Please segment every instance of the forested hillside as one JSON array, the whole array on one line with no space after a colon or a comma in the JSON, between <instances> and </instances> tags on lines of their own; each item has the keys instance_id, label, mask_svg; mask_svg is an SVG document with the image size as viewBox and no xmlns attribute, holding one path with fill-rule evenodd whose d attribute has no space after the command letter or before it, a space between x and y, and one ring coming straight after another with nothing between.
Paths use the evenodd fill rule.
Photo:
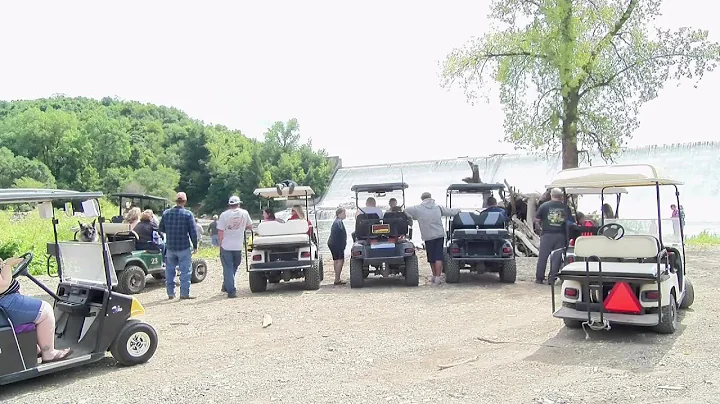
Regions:
<instances>
[{"instance_id":1,"label":"forested hillside","mask_svg":"<svg viewBox=\"0 0 720 404\"><path fill-rule=\"evenodd\" d=\"M170 197L177 189L187 192L190 205L202 212L216 211L225 206L228 196L236 192L246 201L252 200L252 191L259 186L271 186L286 178L312 186L318 192L325 192L332 172L324 150L313 150L312 144L300 144L298 121L277 122L267 130L263 140L249 139L240 132L220 125L211 126L189 117L178 109L106 98L99 101L86 98L53 97L48 99L25 101L0 102L0 188L17 187L55 187L76 190L100 190L107 193L119 191L137 191Z\"/></svg>"}]
</instances>

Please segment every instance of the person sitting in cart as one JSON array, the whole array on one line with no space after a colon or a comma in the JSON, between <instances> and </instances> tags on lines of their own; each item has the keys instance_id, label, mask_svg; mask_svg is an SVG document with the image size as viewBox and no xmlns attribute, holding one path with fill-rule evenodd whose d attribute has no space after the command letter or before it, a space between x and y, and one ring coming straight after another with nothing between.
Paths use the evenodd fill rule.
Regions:
<instances>
[{"instance_id":1,"label":"person sitting in cart","mask_svg":"<svg viewBox=\"0 0 720 404\"><path fill-rule=\"evenodd\" d=\"M285 222L281 219L276 218L274 211L270 208L267 208L263 210L263 221L276 221L281 223Z\"/></svg>"},{"instance_id":2,"label":"person sitting in cart","mask_svg":"<svg viewBox=\"0 0 720 404\"><path fill-rule=\"evenodd\" d=\"M383 217L383 211L376 206L376 200L372 197L368 197L366 201L366 206L362 208L358 207L356 213L356 217L361 214L377 214L380 219L384 218Z\"/></svg>"},{"instance_id":3,"label":"person sitting in cart","mask_svg":"<svg viewBox=\"0 0 720 404\"><path fill-rule=\"evenodd\" d=\"M502 218L503 218L503 222L507 222L508 219L506 210L503 208L499 206L497 206L497 200L493 196L489 196L487 200L487 207L482 211L487 212L494 212L499 213Z\"/></svg>"},{"instance_id":4,"label":"person sitting in cart","mask_svg":"<svg viewBox=\"0 0 720 404\"><path fill-rule=\"evenodd\" d=\"M158 226L152 222L153 214L153 210L144 210L140 217L140 222L135 226L134 230L138 237L136 244L136 250L154 250L156 249L162 251L164 248L164 243L161 243L162 238L159 234Z\"/></svg>"},{"instance_id":5,"label":"person sitting in cart","mask_svg":"<svg viewBox=\"0 0 720 404\"><path fill-rule=\"evenodd\" d=\"M308 224L308 230L307 234L310 236L313 243L318 243L315 236L312 222L306 218L304 211L300 205L293 205L292 210L292 216L287 220L306 220Z\"/></svg>"},{"instance_id":6,"label":"person sitting in cart","mask_svg":"<svg viewBox=\"0 0 720 404\"><path fill-rule=\"evenodd\" d=\"M17 280L12 278L13 267L23 262L23 258L9 258L3 262L0 258L0 305L8 315L11 323L17 325L35 323L36 327L38 349L43 363L53 362L65 359L73 352L70 348L59 350L55 349L55 319L53 307L48 303L40 299L20 294L20 284Z\"/></svg>"},{"instance_id":7,"label":"person sitting in cart","mask_svg":"<svg viewBox=\"0 0 720 404\"><path fill-rule=\"evenodd\" d=\"M398 206L397 205L397 199L395 198L391 198L389 201L389 208L388 212L402 212L402 208Z\"/></svg>"}]
</instances>

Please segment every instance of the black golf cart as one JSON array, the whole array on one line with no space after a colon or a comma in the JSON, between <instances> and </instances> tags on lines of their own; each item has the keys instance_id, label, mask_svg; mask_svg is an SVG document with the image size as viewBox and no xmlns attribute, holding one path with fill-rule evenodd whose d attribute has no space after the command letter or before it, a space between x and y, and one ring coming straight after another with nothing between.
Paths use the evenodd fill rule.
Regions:
<instances>
[{"instance_id":1,"label":"black golf cart","mask_svg":"<svg viewBox=\"0 0 720 404\"><path fill-rule=\"evenodd\" d=\"M514 243L514 235L510 232L506 218L507 214L485 210L479 212L463 211L448 220L448 242L443 265L447 283L459 283L461 269L467 269L471 272L481 273L490 272L498 272L501 282L513 284L516 280L516 265ZM467 195L475 195L474 207L481 203L484 210L487 206L487 199L496 191L502 200L505 200L505 185L498 183L494 184L476 183L451 184L447 189L446 196L448 207L453 208L453 195L457 198L460 194Z\"/></svg>"},{"instance_id":2,"label":"black golf cart","mask_svg":"<svg viewBox=\"0 0 720 404\"><path fill-rule=\"evenodd\" d=\"M13 278L25 276L53 298L56 319L55 344L57 349L72 348L72 354L64 360L38 364L36 324L13 324L5 311L0 308L0 385L7 384L88 364L103 359L108 350L121 365L133 365L146 362L154 355L158 342L156 331L152 326L133 318L144 313L144 308L135 298L111 291L117 281L107 243L75 242L61 242L57 240L57 221L53 204L66 202L76 214L80 213L86 217L98 216L99 224L104 222L97 199L103 196L101 192L78 192L62 190L1 189L0 194L0 204L37 204L41 217L51 219L55 235L55 252L58 264L57 269L60 282L55 293L27 271L34 257L32 251L22 255L23 261L14 269ZM98 226L102 236L102 226Z\"/></svg>"},{"instance_id":3,"label":"black golf cart","mask_svg":"<svg viewBox=\"0 0 720 404\"><path fill-rule=\"evenodd\" d=\"M381 218L377 213L364 213L359 204L359 193L365 193L377 198L387 197L389 193L401 191L402 203L399 208L404 208L405 202L405 189L409 188L405 182L399 183L365 184L351 186L351 190L355 193L356 205L360 213L356 218L354 241L351 251L350 272L350 288L359 288L364 286L364 280L370 273L384 277L398 275L404 276L405 286L419 286L419 266L414 244L411 240L412 235L411 222L407 215L403 212L386 211Z\"/></svg>"}]
</instances>

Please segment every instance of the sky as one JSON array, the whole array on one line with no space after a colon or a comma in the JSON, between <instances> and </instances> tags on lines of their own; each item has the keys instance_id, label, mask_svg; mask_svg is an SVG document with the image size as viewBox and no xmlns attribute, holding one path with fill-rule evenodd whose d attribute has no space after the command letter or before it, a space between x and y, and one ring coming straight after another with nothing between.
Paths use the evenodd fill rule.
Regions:
<instances>
[{"instance_id":1,"label":"sky","mask_svg":"<svg viewBox=\"0 0 720 404\"><path fill-rule=\"evenodd\" d=\"M503 114L497 98L469 106L461 89L445 90L440 85L439 64L448 52L487 31L489 1L448 0L441 2L400 0L351 2L278 0L270 2L230 1L66 1L5 1L0 6L0 35L4 40L0 52L0 100L36 99L57 94L98 98L108 96L177 107L195 118L241 130L248 136L260 138L273 121L298 118L302 138L342 158L344 166L450 158L513 152L513 146L501 143ZM680 87L670 84L640 112L641 124L629 146L696 141L720 140L715 118L714 95L720 91L720 71L707 75L696 90L689 81ZM709 29L717 19L711 2L704 0L665 0L662 27L690 26ZM720 29L711 33L712 40L720 40Z\"/></svg>"}]
</instances>

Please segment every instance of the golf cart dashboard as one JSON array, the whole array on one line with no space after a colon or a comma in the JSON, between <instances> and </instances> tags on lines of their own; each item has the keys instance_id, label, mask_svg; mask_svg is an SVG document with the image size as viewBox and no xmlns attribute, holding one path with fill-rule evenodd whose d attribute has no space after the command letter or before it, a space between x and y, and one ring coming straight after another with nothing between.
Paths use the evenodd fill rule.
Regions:
<instances>
[{"instance_id":1,"label":"golf cart dashboard","mask_svg":"<svg viewBox=\"0 0 720 404\"><path fill-rule=\"evenodd\" d=\"M77 284L60 284L57 294L60 298L55 307L61 311L73 314L82 314L89 315L91 307L100 307L102 306L106 290L96 286Z\"/></svg>"}]
</instances>

